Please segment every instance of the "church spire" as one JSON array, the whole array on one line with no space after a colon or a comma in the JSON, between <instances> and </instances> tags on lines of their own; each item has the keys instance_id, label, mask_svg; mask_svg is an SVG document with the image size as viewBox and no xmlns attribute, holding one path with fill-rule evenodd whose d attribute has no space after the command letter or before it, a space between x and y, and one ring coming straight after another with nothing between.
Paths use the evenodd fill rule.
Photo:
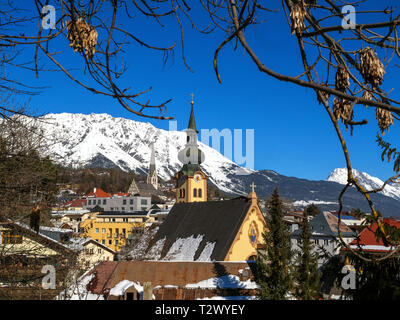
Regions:
<instances>
[{"instance_id":1,"label":"church spire","mask_svg":"<svg viewBox=\"0 0 400 320\"><path fill-rule=\"evenodd\" d=\"M178 152L178 160L183 163L181 170L175 175L176 181L176 187L175 189L177 202L202 202L207 201L207 177L202 170L200 165L204 160L204 153L199 148L197 142L197 136L198 132L196 127L193 109L194 102L193 101L193 95L192 93L191 108L191 112L188 127L186 130L186 144L184 148Z\"/></svg>"},{"instance_id":2,"label":"church spire","mask_svg":"<svg viewBox=\"0 0 400 320\"><path fill-rule=\"evenodd\" d=\"M197 134L198 132L196 128L194 113L193 108L194 103L193 98L193 93L190 95L192 96L191 105L191 111L189 120L188 129L191 129L194 130Z\"/></svg>"},{"instance_id":3,"label":"church spire","mask_svg":"<svg viewBox=\"0 0 400 320\"><path fill-rule=\"evenodd\" d=\"M149 169L147 179L147 184L152 184L156 190L157 188L158 190L158 177L156 172L155 155L154 147L154 143L152 143L151 146L151 155Z\"/></svg>"}]
</instances>

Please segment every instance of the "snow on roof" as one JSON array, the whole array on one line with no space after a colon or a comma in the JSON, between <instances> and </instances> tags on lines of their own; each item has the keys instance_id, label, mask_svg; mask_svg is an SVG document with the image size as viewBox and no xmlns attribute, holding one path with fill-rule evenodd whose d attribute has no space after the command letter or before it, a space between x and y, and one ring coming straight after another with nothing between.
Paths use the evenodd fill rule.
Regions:
<instances>
[{"instance_id":1,"label":"snow on roof","mask_svg":"<svg viewBox=\"0 0 400 320\"><path fill-rule=\"evenodd\" d=\"M194 284L187 284L184 288L190 288L217 289L215 288L224 289L258 289L259 287L257 284L249 279L245 281L240 281L240 278L236 275L226 275L219 277L215 277L204 280Z\"/></svg>"},{"instance_id":2,"label":"snow on roof","mask_svg":"<svg viewBox=\"0 0 400 320\"><path fill-rule=\"evenodd\" d=\"M69 233L73 232L72 230L59 228L55 227L52 227L40 226L39 232L42 231L61 232L59 233Z\"/></svg>"},{"instance_id":3,"label":"snow on roof","mask_svg":"<svg viewBox=\"0 0 400 320\"><path fill-rule=\"evenodd\" d=\"M85 209L82 209L78 210L68 210L52 211L52 215L82 215L91 211L86 209Z\"/></svg>"},{"instance_id":4,"label":"snow on roof","mask_svg":"<svg viewBox=\"0 0 400 320\"><path fill-rule=\"evenodd\" d=\"M258 297L256 296L212 296L214 297L197 298L196 300L233 300L258 300Z\"/></svg>"},{"instance_id":5,"label":"snow on roof","mask_svg":"<svg viewBox=\"0 0 400 320\"><path fill-rule=\"evenodd\" d=\"M159 260L161 257L162 247L163 249L166 238L164 237L156 242L155 245L152 246L146 255L146 259L151 260Z\"/></svg>"},{"instance_id":6,"label":"snow on roof","mask_svg":"<svg viewBox=\"0 0 400 320\"><path fill-rule=\"evenodd\" d=\"M173 244L170 248L164 259L166 260L181 261L194 261L194 257L197 250L200 244L203 239L204 235L199 235L195 238L192 234L189 238L178 238Z\"/></svg>"},{"instance_id":7,"label":"snow on roof","mask_svg":"<svg viewBox=\"0 0 400 320\"><path fill-rule=\"evenodd\" d=\"M93 270L94 266L88 270L79 278L76 281L72 280L72 285L67 289L59 294L54 300L104 300L104 297L101 295L94 294L87 290L87 286L92 280L95 276L94 272L88 276L89 272Z\"/></svg>"},{"instance_id":8,"label":"snow on roof","mask_svg":"<svg viewBox=\"0 0 400 320\"><path fill-rule=\"evenodd\" d=\"M196 261L211 261L211 256L212 254L216 243L214 242L207 242L207 243L199 257Z\"/></svg>"},{"instance_id":9,"label":"snow on roof","mask_svg":"<svg viewBox=\"0 0 400 320\"><path fill-rule=\"evenodd\" d=\"M352 250L353 249L359 250L361 246L362 251L363 250L370 251L391 251L395 249L395 247L389 247L381 245L351 245L349 246Z\"/></svg>"},{"instance_id":10,"label":"snow on roof","mask_svg":"<svg viewBox=\"0 0 400 320\"><path fill-rule=\"evenodd\" d=\"M123 280L118 283L111 289L109 294L115 296L123 296L126 290L133 286L134 286L135 290L142 296L143 290L143 286L141 286L139 282L135 282L127 280Z\"/></svg>"}]
</instances>

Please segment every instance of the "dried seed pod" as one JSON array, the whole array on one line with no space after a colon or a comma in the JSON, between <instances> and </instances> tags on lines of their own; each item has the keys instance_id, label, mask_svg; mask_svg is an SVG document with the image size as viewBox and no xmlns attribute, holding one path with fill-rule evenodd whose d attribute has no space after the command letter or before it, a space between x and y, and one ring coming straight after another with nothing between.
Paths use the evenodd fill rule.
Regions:
<instances>
[{"instance_id":1,"label":"dried seed pod","mask_svg":"<svg viewBox=\"0 0 400 320\"><path fill-rule=\"evenodd\" d=\"M343 65L339 65L335 76L335 88L340 91L345 92L349 87L350 86L349 75L346 69Z\"/></svg>"},{"instance_id":2,"label":"dried seed pod","mask_svg":"<svg viewBox=\"0 0 400 320\"><path fill-rule=\"evenodd\" d=\"M378 123L379 126L382 132L383 135L384 133L384 131L388 130L388 129L393 123L393 116L391 112L382 108L378 108L377 106L376 111L376 116Z\"/></svg>"},{"instance_id":3,"label":"dried seed pod","mask_svg":"<svg viewBox=\"0 0 400 320\"><path fill-rule=\"evenodd\" d=\"M367 90L366 89L363 93L362 98L368 100L372 100L372 96L370 92ZM365 104L365 107L368 108L368 105Z\"/></svg>"},{"instance_id":4,"label":"dried seed pod","mask_svg":"<svg viewBox=\"0 0 400 320\"><path fill-rule=\"evenodd\" d=\"M377 56L375 51L369 47L360 50L359 55L361 70L360 71L366 82L370 83L373 87L377 87L382 84L385 71L384 67L382 63Z\"/></svg>"},{"instance_id":5,"label":"dried seed pod","mask_svg":"<svg viewBox=\"0 0 400 320\"><path fill-rule=\"evenodd\" d=\"M296 30L301 34L305 28L305 22L304 22L306 10L305 12L305 5L303 1L304 0L300 0L299 2L294 4L290 13L291 22L291 34L293 35L296 31Z\"/></svg>"},{"instance_id":6,"label":"dried seed pod","mask_svg":"<svg viewBox=\"0 0 400 320\"><path fill-rule=\"evenodd\" d=\"M333 108L334 114L337 120L342 119L343 124L347 124L352 120L353 116L352 105L350 101L346 100L339 99L335 96L333 103Z\"/></svg>"},{"instance_id":7,"label":"dried seed pod","mask_svg":"<svg viewBox=\"0 0 400 320\"><path fill-rule=\"evenodd\" d=\"M96 29L92 26L88 25L85 20L80 17L73 24L72 20L68 23L67 28L68 32L67 37L70 43L69 46L73 48L75 53L77 50L80 54L84 49L85 56L90 59L93 58L95 52L95 48L97 44L97 39L98 35Z\"/></svg>"}]
</instances>

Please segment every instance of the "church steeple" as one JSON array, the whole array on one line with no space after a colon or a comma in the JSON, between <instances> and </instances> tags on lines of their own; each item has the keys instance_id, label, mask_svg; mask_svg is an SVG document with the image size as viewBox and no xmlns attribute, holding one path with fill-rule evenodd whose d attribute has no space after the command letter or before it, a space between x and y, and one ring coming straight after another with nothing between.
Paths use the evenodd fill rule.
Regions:
<instances>
[{"instance_id":1,"label":"church steeple","mask_svg":"<svg viewBox=\"0 0 400 320\"><path fill-rule=\"evenodd\" d=\"M147 177L147 184L152 184L156 190L157 188L158 190L158 178L156 170L155 155L154 147L154 143L152 143L151 146L151 155L149 169Z\"/></svg>"},{"instance_id":2,"label":"church steeple","mask_svg":"<svg viewBox=\"0 0 400 320\"><path fill-rule=\"evenodd\" d=\"M200 165L204 160L205 157L203 152L199 148L197 142L198 141L197 136L198 132L196 127L193 107L194 103L192 93L191 110L188 127L186 131L187 137L185 148L178 153L178 160L184 164L181 169L175 176L177 181L176 188L176 194L177 202L192 202L207 201L207 176L202 171Z\"/></svg>"},{"instance_id":3,"label":"church steeple","mask_svg":"<svg viewBox=\"0 0 400 320\"><path fill-rule=\"evenodd\" d=\"M191 107L191 111L189 120L188 129L191 129L194 130L197 134L198 132L196 128L196 125L195 120L193 108L194 103L193 99L193 95L192 93Z\"/></svg>"}]
</instances>

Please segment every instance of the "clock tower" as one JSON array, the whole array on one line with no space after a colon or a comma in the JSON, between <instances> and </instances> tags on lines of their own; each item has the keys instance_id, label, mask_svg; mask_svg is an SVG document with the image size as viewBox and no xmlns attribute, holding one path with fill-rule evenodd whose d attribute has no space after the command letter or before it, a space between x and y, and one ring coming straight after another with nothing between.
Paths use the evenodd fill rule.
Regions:
<instances>
[{"instance_id":1,"label":"clock tower","mask_svg":"<svg viewBox=\"0 0 400 320\"><path fill-rule=\"evenodd\" d=\"M192 93L191 110L188 127L186 131L187 136L185 148L179 152L178 157L179 161L183 163L181 170L175 175L176 181L176 202L198 202L207 201L207 177L199 165L204 161L204 153L198 148L197 137L198 132L196 127L193 108L194 102Z\"/></svg>"}]
</instances>

